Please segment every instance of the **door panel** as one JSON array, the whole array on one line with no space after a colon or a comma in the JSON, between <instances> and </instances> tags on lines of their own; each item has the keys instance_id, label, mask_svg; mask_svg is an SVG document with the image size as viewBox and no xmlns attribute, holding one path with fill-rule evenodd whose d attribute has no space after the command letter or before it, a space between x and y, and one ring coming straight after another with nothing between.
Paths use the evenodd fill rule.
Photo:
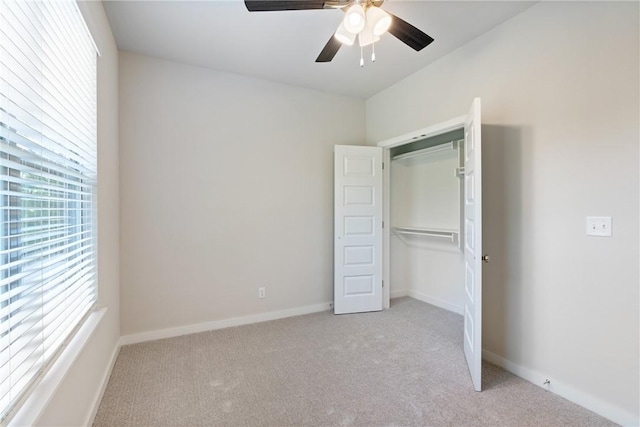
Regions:
<instances>
[{"instance_id":1,"label":"door panel","mask_svg":"<svg viewBox=\"0 0 640 427\"><path fill-rule=\"evenodd\" d=\"M470 372L475 390L481 392L482 323L482 203L481 134L481 113L480 98L475 98L465 123L464 176L465 185L464 206L465 227L464 234L465 282L464 335L464 352Z\"/></svg>"},{"instance_id":2,"label":"door panel","mask_svg":"<svg viewBox=\"0 0 640 427\"><path fill-rule=\"evenodd\" d=\"M373 246L354 246L350 247L344 247L344 266L350 266L361 265L372 266L374 263L374 254L375 252Z\"/></svg>"},{"instance_id":3,"label":"door panel","mask_svg":"<svg viewBox=\"0 0 640 427\"><path fill-rule=\"evenodd\" d=\"M343 293L344 296L363 295L372 295L374 292L374 281L375 277L372 275L364 275L360 276L348 276L344 278L344 282Z\"/></svg>"},{"instance_id":4,"label":"door panel","mask_svg":"<svg viewBox=\"0 0 640 427\"><path fill-rule=\"evenodd\" d=\"M374 237L375 220L375 216L344 216L344 236L361 236L370 238Z\"/></svg>"},{"instance_id":5,"label":"door panel","mask_svg":"<svg viewBox=\"0 0 640 427\"><path fill-rule=\"evenodd\" d=\"M350 205L364 205L373 206L374 202L374 187L358 186L344 186L344 202L345 206Z\"/></svg>"},{"instance_id":6,"label":"door panel","mask_svg":"<svg viewBox=\"0 0 640 427\"><path fill-rule=\"evenodd\" d=\"M341 314L381 310L383 302L382 287L382 149L378 147L354 146L335 146L334 231L334 313Z\"/></svg>"}]
</instances>

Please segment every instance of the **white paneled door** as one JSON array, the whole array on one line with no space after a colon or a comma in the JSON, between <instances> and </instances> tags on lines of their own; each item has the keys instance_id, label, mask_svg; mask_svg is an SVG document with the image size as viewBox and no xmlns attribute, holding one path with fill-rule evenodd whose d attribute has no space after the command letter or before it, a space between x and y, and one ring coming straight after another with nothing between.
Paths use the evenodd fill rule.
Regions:
<instances>
[{"instance_id":1,"label":"white paneled door","mask_svg":"<svg viewBox=\"0 0 640 427\"><path fill-rule=\"evenodd\" d=\"M481 391L482 321L482 192L481 147L481 113L480 98L475 98L465 122L464 165L464 246L465 270L464 339L464 352L469 368L475 390Z\"/></svg>"},{"instance_id":2,"label":"white paneled door","mask_svg":"<svg viewBox=\"0 0 640 427\"><path fill-rule=\"evenodd\" d=\"M335 146L334 232L334 314L341 314L383 310L382 283L382 215L383 211L382 190L382 148L362 146Z\"/></svg>"}]
</instances>

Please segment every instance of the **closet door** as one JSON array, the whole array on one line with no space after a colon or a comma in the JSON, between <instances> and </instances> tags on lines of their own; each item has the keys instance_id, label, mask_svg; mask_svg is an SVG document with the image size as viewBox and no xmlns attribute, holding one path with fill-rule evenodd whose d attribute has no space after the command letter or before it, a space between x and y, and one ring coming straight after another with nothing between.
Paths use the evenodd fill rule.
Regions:
<instances>
[{"instance_id":1,"label":"closet door","mask_svg":"<svg viewBox=\"0 0 640 427\"><path fill-rule=\"evenodd\" d=\"M481 388L482 324L482 208L481 129L481 117L480 98L475 98L465 122L464 167L464 237L465 283L464 326L464 350L475 390L480 392Z\"/></svg>"},{"instance_id":2,"label":"closet door","mask_svg":"<svg viewBox=\"0 0 640 427\"><path fill-rule=\"evenodd\" d=\"M335 146L334 197L334 314L341 314L383 310L382 283L382 148L361 146Z\"/></svg>"}]
</instances>

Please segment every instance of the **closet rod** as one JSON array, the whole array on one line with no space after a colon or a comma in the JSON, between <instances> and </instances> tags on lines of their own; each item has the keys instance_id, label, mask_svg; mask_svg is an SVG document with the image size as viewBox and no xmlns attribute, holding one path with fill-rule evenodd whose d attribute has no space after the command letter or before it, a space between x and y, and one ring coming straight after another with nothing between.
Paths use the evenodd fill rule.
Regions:
<instances>
[{"instance_id":1,"label":"closet rod","mask_svg":"<svg viewBox=\"0 0 640 427\"><path fill-rule=\"evenodd\" d=\"M392 158L392 160L408 159L417 156L436 153L455 149L454 148L454 141L452 141L447 143L434 146L418 150L397 155Z\"/></svg>"},{"instance_id":2,"label":"closet rod","mask_svg":"<svg viewBox=\"0 0 640 427\"><path fill-rule=\"evenodd\" d=\"M425 229L421 228L403 227L393 227L394 234L405 235L403 234L413 235L417 235L435 237L440 237L449 239L454 243L458 235L458 231L441 230Z\"/></svg>"}]
</instances>

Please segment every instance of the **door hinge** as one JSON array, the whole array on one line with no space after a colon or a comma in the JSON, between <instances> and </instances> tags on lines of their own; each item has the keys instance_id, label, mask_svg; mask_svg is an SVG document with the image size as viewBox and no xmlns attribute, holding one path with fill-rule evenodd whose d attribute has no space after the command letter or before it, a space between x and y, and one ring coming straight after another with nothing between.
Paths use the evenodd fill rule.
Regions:
<instances>
[{"instance_id":1,"label":"door hinge","mask_svg":"<svg viewBox=\"0 0 640 427\"><path fill-rule=\"evenodd\" d=\"M384 288L384 280L382 280L382 288Z\"/></svg>"},{"instance_id":2,"label":"door hinge","mask_svg":"<svg viewBox=\"0 0 640 427\"><path fill-rule=\"evenodd\" d=\"M382 168L384 171L384 162L382 162Z\"/></svg>"},{"instance_id":3,"label":"door hinge","mask_svg":"<svg viewBox=\"0 0 640 427\"><path fill-rule=\"evenodd\" d=\"M382 227L384 230L384 221L382 221Z\"/></svg>"}]
</instances>

